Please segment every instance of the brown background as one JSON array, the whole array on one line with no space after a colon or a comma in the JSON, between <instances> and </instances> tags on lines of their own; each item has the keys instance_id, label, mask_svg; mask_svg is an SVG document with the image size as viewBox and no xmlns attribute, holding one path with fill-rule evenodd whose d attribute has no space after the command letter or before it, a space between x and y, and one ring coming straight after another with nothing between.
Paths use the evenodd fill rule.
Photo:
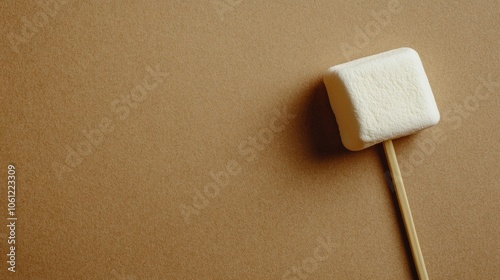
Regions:
<instances>
[{"instance_id":1,"label":"brown background","mask_svg":"<svg viewBox=\"0 0 500 280\"><path fill-rule=\"evenodd\" d=\"M403 46L411 47L419 51L443 118L438 126L395 142L430 279L494 279L500 275L500 212L499 51L499 1L342 1L218 1L66 1L44 19L44 9L33 1L1 1L0 143L1 223L7 225L7 164L17 165L17 273L7 273L7 227L0 227L1 279L280 279L295 266L308 269L307 279L412 279L413 270L390 189L384 174L388 170L380 146L352 153L342 147L321 79L326 68L349 60ZM69 146L73 149L86 140L82 130L94 129L105 121L112 122L102 140L76 167L67 166L59 177L53 166L64 166ZM112 101L130 96L131 90L149 79L147 66L167 72L142 101L120 106L129 110L129 116L113 111ZM226 170L227 164L234 174L214 198L206 195L203 188L213 182L209 174ZM324 260L310 264L321 239L332 242L331 251L321 250ZM288 123L281 118L277 123L283 131L270 131L277 110L290 113ZM26 29L24 41L12 47L12 33L21 36L28 23L38 24L35 32ZM381 26L374 15L388 13L391 5L397 8ZM249 137L257 137L260 151L248 145ZM182 206L192 212L186 220L181 213ZM193 202L197 189L205 199ZM349 54L341 49L348 44L354 49ZM300 279L296 273L286 279Z\"/></svg>"}]
</instances>

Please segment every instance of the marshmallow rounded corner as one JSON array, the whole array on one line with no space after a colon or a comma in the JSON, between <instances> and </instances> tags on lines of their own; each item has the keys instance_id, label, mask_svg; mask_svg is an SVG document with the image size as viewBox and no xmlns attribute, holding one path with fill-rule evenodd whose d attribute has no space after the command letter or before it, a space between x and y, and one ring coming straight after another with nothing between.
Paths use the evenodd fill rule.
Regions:
<instances>
[{"instance_id":1,"label":"marshmallow rounded corner","mask_svg":"<svg viewBox=\"0 0 500 280\"><path fill-rule=\"evenodd\" d=\"M431 117L431 126L434 126L438 124L439 123L441 118L440 113L437 107L436 108L435 114Z\"/></svg>"},{"instance_id":2,"label":"marshmallow rounded corner","mask_svg":"<svg viewBox=\"0 0 500 280\"><path fill-rule=\"evenodd\" d=\"M345 141L344 138L341 137L342 143L345 148L351 151L355 152L360 151L370 146L372 145L367 145L361 141L355 141L357 142L351 141Z\"/></svg>"}]
</instances>

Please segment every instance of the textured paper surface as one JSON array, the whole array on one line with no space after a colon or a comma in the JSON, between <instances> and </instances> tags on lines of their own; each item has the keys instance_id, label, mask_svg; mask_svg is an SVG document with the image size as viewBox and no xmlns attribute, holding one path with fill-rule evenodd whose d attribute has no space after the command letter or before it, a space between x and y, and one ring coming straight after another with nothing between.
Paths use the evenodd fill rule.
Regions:
<instances>
[{"instance_id":1,"label":"textured paper surface","mask_svg":"<svg viewBox=\"0 0 500 280\"><path fill-rule=\"evenodd\" d=\"M387 168L379 145L360 152L349 152L343 148L321 77L329 66L399 47L410 46L419 52L443 119L437 126L395 142L428 273L432 279L494 279L500 274L499 257L500 212L499 51L499 1L418 1L236 1L60 1L58 6L46 6L30 1L3 1L0 5L1 16L0 173L0 231L0 279L306 279L413 279L412 267L395 204L387 182ZM8 272L7 165L16 166L16 273Z\"/></svg>"}]
</instances>

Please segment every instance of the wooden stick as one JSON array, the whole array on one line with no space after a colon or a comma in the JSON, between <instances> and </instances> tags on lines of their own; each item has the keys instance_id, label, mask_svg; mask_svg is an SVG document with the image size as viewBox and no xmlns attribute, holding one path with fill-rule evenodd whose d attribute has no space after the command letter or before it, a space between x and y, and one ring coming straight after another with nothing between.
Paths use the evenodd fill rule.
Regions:
<instances>
[{"instance_id":1,"label":"wooden stick","mask_svg":"<svg viewBox=\"0 0 500 280\"><path fill-rule=\"evenodd\" d=\"M425 265L412 216L409 205L403 182L392 140L388 140L383 142L384 149L392 176L396 194L401 214L403 219L413 258L418 275L420 280L429 280Z\"/></svg>"}]
</instances>

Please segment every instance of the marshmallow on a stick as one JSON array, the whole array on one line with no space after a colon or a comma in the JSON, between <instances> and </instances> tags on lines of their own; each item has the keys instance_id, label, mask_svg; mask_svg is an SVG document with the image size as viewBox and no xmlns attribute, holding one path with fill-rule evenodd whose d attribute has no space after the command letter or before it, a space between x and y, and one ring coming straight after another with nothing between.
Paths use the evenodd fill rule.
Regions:
<instances>
[{"instance_id":1,"label":"marshmallow on a stick","mask_svg":"<svg viewBox=\"0 0 500 280\"><path fill-rule=\"evenodd\" d=\"M345 147L353 151L358 151L376 144L382 142L394 183L396 195L410 245L415 266L420 279L428 279L426 268L416 232L392 140L404 136L414 133L439 123L440 115L430 85L419 56L412 48L400 48L331 67L323 77L331 104L338 124L342 141Z\"/></svg>"}]
</instances>

